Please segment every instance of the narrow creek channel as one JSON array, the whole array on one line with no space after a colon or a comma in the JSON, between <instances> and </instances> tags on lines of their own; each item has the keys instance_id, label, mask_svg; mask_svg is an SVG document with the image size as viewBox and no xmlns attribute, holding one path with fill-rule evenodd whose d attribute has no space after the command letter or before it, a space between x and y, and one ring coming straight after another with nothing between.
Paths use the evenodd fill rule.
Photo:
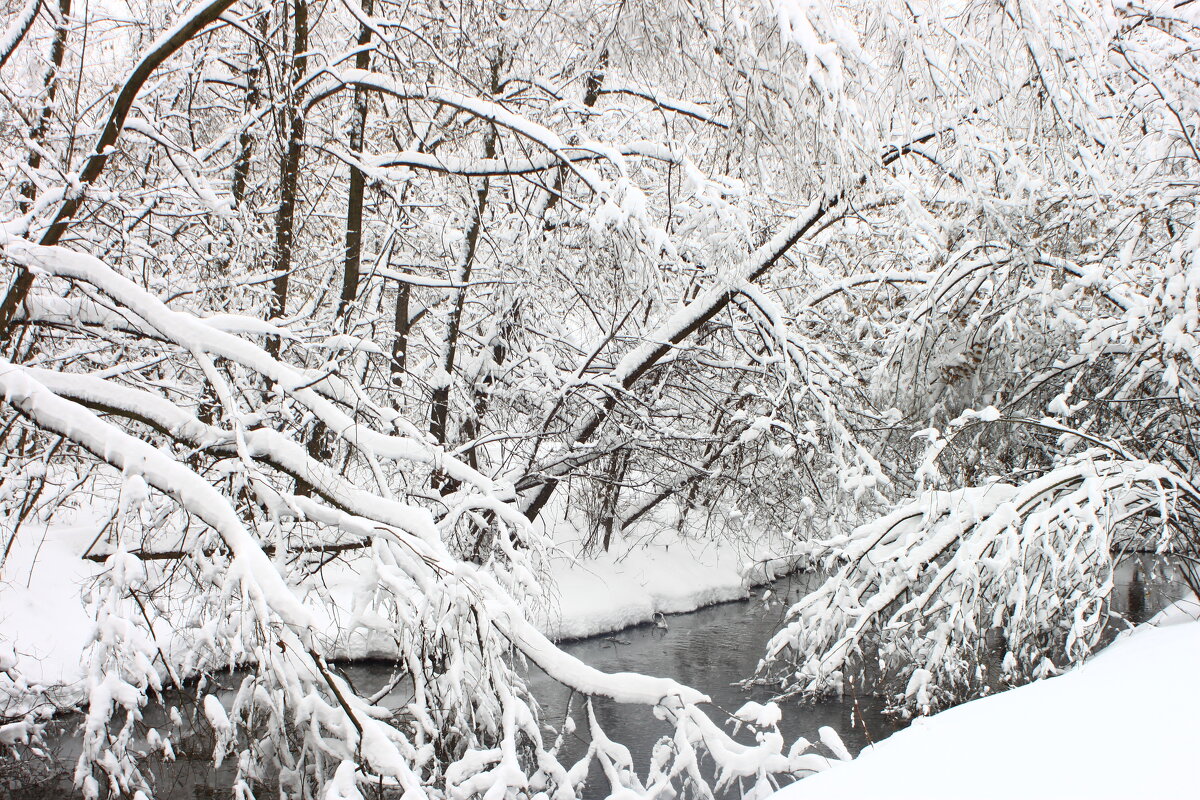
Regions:
<instances>
[{"instance_id":1,"label":"narrow creek channel","mask_svg":"<svg viewBox=\"0 0 1200 800\"><path fill-rule=\"evenodd\" d=\"M740 687L733 682L752 674L769 637L778 629L788 606L817 579L812 574L794 576L757 590L747 599L662 618L659 623L642 625L611 634L562 643L563 650L604 671L633 671L673 678L708 693L716 707L714 718L721 720L749 700L767 701L771 693L763 687ZM868 694L847 696L815 702L786 702L780 729L789 743L802 736L816 743L821 726L833 727L853 754L908 724L908 720L885 714L885 700ZM175 761L155 768L157 800L226 800L232 796L233 763L213 769L209 737L178 737ZM1170 603L1190 594L1175 568L1159 556L1133 556L1119 566L1112 603L1114 609L1134 623L1144 621ZM60 800L78 795L69 778L78 751L78 716L56 720L50 742L57 769L40 768L31 781L0 787L0 794L15 800ZM653 746L668 730L647 708L596 701L595 715L608 736L628 747L640 774L644 774ZM568 707L569 692L533 668L528 678L548 723L560 730ZM343 665L343 669L360 691L370 692L388 682L391 666L380 661ZM582 755L588 747L582 705L574 702L572 712L577 724L575 733L566 739L564 764ZM609 789L594 764L584 799L607 797ZM147 708L146 724L166 729L170 727L162 708ZM237 674L218 676L219 686L235 687L241 678ZM818 745L813 751L828 755L829 751ZM259 797L274 796L268 788Z\"/></svg>"}]
</instances>

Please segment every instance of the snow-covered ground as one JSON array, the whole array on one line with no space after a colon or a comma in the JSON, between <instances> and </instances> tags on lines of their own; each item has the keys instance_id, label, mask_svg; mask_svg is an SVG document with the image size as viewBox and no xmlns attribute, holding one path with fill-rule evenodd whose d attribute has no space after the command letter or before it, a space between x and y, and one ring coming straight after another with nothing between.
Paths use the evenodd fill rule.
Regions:
<instances>
[{"instance_id":1,"label":"snow-covered ground","mask_svg":"<svg viewBox=\"0 0 1200 800\"><path fill-rule=\"evenodd\" d=\"M82 593L101 567L95 563L81 560L80 556L95 535L97 527L92 518L84 516L77 524L56 525L48 529L34 525L22 526L0 571L0 648L11 647L15 652L21 672L27 681L47 686L74 684L83 675L82 652L88 643L94 626L83 604Z\"/></svg>"},{"instance_id":2,"label":"snow-covered ground","mask_svg":"<svg viewBox=\"0 0 1200 800\"><path fill-rule=\"evenodd\" d=\"M920 720L848 761L782 789L772 800L887 798L891 799L984 798L1158 798L1164 800L1193 798L1200 794L1200 685L1196 679L1200 656L1200 607L1185 601L1121 638L1085 664L1062 675L965 704Z\"/></svg>"},{"instance_id":3,"label":"snow-covered ground","mask_svg":"<svg viewBox=\"0 0 1200 800\"><path fill-rule=\"evenodd\" d=\"M748 597L750 589L789 571L792 562L778 555L788 547L786 541L760 547L752 553L728 542L690 541L673 534L657 536L647 547L629 541L617 542L610 551L582 561L572 558L572 542L562 542L563 555L551 562L552 602L537 621L544 633L555 639L581 638L606 633L653 620L657 615L688 612L709 605Z\"/></svg>"},{"instance_id":4,"label":"snow-covered ground","mask_svg":"<svg viewBox=\"0 0 1200 800\"><path fill-rule=\"evenodd\" d=\"M776 557L788 544L781 540L774 551L765 545L752 552L726 542L690 541L669 533L657 535L654 544L644 547L629 543L637 539L616 542L610 552L585 560L576 558L578 534L560 519L554 529L559 552L549 563L551 582L546 605L532 611L541 630L553 639L578 638L611 632L653 620L658 613L678 613L747 596L751 588L787 570L788 561ZM11 646L18 657L22 674L29 682L70 687L83 676L82 656L94 626L80 597L103 566L79 559L95 536L97 524L85 510L79 510L74 524L57 523L49 528L23 527L0 573L0 647ZM349 629L356 574L345 565L331 565L322 576L322 592L305 598L328 633L329 653L339 659L390 655L388 638Z\"/></svg>"}]
</instances>

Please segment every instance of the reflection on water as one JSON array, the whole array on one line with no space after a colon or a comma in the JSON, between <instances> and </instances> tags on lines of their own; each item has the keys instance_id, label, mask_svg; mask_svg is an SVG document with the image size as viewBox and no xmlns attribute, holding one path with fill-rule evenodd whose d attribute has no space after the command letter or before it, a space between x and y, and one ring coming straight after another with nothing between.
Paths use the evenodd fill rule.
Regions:
<instances>
[{"instance_id":1,"label":"reflection on water","mask_svg":"<svg viewBox=\"0 0 1200 800\"><path fill-rule=\"evenodd\" d=\"M606 671L634 671L670 677L706 692L713 700L712 717L722 724L748 700L768 701L772 692L764 687L743 688L730 682L752 674L764 651L766 640L781 626L787 607L808 588L812 575L776 584L768 597L763 589L746 601L729 603L664 619L665 628L648 624L607 636L566 643L564 649L589 664ZM849 695L812 704L799 701L785 703L781 730L788 744L801 736L817 742L819 727L829 726L838 731L847 747L855 754L869 743L883 738L908 723L883 714L885 702L877 697ZM607 736L628 746L642 775L654 745L669 730L648 708L595 700L595 715ZM541 674L533 674L530 680L548 722L560 730L570 692ZM578 700L572 708L577 730L568 741L563 763L569 763L585 753L588 741L586 719ZM610 792L597 764L593 766L584 798L603 798ZM813 750L827 756L831 753L819 745ZM753 737L741 734L738 738L752 744Z\"/></svg>"},{"instance_id":2,"label":"reflection on water","mask_svg":"<svg viewBox=\"0 0 1200 800\"><path fill-rule=\"evenodd\" d=\"M712 717L722 723L747 700L767 701L770 693L761 687L741 688L730 683L753 673L768 638L780 627L787 607L819 577L804 575L782 581L769 591L757 590L750 599L711 607L612 634L563 644L563 650L604 671L632 671L670 677L708 693L713 700ZM801 736L816 742L820 726L834 727L853 754L906 725L906 721L884 714L884 700L851 692L844 697L815 703L787 702L781 728L788 743ZM1112 608L1131 623L1143 622L1166 605L1190 594L1176 567L1166 558L1137 554L1125 560L1116 571ZM218 770L211 767L212 739L203 735L175 739L177 760L154 768L158 800L227 800L236 766L228 761ZM654 745L669 730L645 707L595 701L595 716L608 736L628 746L642 775ZM56 721L60 733L52 739L61 772L19 789L4 786L5 769L0 764L0 795L16 800L57 800L78 795L71 787L69 773L78 754L78 740L71 734L79 723L77 717ZM560 730L568 707L569 692L531 667L529 681L542 706L546 722ZM386 690L392 675L391 665L384 663L347 664L343 670L359 692L368 695ZM571 707L577 730L566 740L561 760L567 765L587 752L587 729L580 702ZM218 694L228 705L241 678L237 674L218 677L225 694L210 685L207 691ZM608 786L595 766L585 798L606 797ZM166 730L170 725L162 708L147 708L146 724ZM382 697L382 704L392 707L405 703L403 688ZM197 709L186 705L178 709L185 719L196 719ZM820 745L814 751L829 754ZM267 790L260 797L274 796Z\"/></svg>"},{"instance_id":3,"label":"reflection on water","mask_svg":"<svg viewBox=\"0 0 1200 800\"><path fill-rule=\"evenodd\" d=\"M1134 625L1147 621L1170 603L1191 596L1184 573L1187 563L1148 553L1134 553L1123 559L1116 569L1114 579L1114 589L1110 602L1112 611L1122 616L1129 624Z\"/></svg>"}]
</instances>

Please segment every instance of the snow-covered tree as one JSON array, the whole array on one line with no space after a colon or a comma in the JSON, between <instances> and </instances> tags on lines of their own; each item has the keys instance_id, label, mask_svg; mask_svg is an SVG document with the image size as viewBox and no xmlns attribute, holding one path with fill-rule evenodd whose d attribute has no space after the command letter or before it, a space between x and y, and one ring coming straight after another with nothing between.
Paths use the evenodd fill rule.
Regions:
<instances>
[{"instance_id":1,"label":"snow-covered tree","mask_svg":"<svg viewBox=\"0 0 1200 800\"><path fill-rule=\"evenodd\" d=\"M756 792L819 763L765 727L755 748L735 743L703 710L696 690L649 676L599 674L562 653L527 621L544 594L539 573L551 544L541 519L568 504L585 510L594 548L652 520L731 537L768 527L796 532L798 550L831 567L830 581L794 608L762 668L786 692L835 689L849 672L880 661L921 708L984 685L979 648L999 635L1006 676L1039 675L1087 654L1099 641L1115 551L1192 545L1196 325L1196 40L1190 4L1163 11L1103 0L936 2L550 2L201 2L185 10L129 4L127 14L33 1L8 13L0 47L5 289L0 305L4 511L10 545L26 519L86 501L108 517L85 556L107 565L89 599L96 618L78 783L84 794L152 792L134 746L147 696L233 664L254 665L231 708L200 700L221 757L236 755L242 794L274 763L286 795L352 797L363 780L431 796L574 795L594 758L618 791L709 790L696 758L710 757L724 782L749 778ZM578 693L656 706L668 735L646 776L592 718L592 747L582 765L562 764L519 674L524 657ZM313 609L335 569L359 575L350 627L387 641L414 699L391 717L333 672ZM0 648L0 690L13 724L40 699Z\"/></svg>"}]
</instances>

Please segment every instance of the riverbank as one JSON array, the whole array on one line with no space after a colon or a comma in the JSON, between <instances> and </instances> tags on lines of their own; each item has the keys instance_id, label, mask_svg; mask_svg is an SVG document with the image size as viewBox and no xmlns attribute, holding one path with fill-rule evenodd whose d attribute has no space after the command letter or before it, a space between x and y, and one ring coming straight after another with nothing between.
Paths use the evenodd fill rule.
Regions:
<instances>
[{"instance_id":1,"label":"riverbank","mask_svg":"<svg viewBox=\"0 0 1200 800\"><path fill-rule=\"evenodd\" d=\"M873 798L936 800L1041 797L1088 799L1150 797L1168 800L1194 797L1200 784L1200 763L1195 759L1200 740L1200 693L1196 688L1195 668L1200 661L1200 605L1185 600L1121 637L1085 664L1059 676L968 703L920 720L864 751L857 758L783 788L772 800L827 800Z\"/></svg>"},{"instance_id":2,"label":"riverbank","mask_svg":"<svg viewBox=\"0 0 1200 800\"><path fill-rule=\"evenodd\" d=\"M1194 692L1186 670L1172 669L1196 663L1200 650L1200 623L1190 623L1191 633L1165 645L1143 630L1123 638L1079 670L1055 679L978 701L915 723L911 734L896 734L824 777L808 778L784 790L776 800L828 797L1121 796L1128 785L1108 795L1085 780L1074 790L1079 771L1095 776L1117 768L1135 777L1148 768L1165 777L1142 795L1169 797L1186 775L1187 758L1163 766L1157 756L1177 758L1179 741L1194 747L1197 737L1186 728L1195 709L1178 699ZM755 551L666 535L644 549L621 541L609 552L588 560L573 558L579 545L562 525L558 553L548 566L553 595L539 623L545 633L562 640L610 633L660 617L742 598L792 565L766 549ZM78 697L83 651L93 626L78 596L102 566L78 558L94 534L94 526L83 524L25 535L15 545L0 581L0 666L7 657L4 642L14 643L26 676L42 682L58 680ZM745 619L745 610L727 607L703 626L670 619L670 630L649 628L625 637L572 644L577 656L603 669L664 673L712 692L722 707L735 708L745 699L736 693L717 697L732 675L748 674L785 605L782 597L770 597L775 616L755 614L757 629ZM873 709L849 701L808 707L784 715L789 740L828 725L840 731L852 752L889 731L885 719ZM309 596L308 604L331 611L325 620L336 655L359 658L388 654L386 640L373 640L348 624L354 573L340 566L330 572L323 593ZM662 733L657 725L632 722L613 726L638 754L648 753ZM1185 618L1177 605L1173 614L1155 620L1164 631ZM541 689L547 709L564 707L567 699ZM1080 689L1059 692L1081 676L1095 675L1099 666L1101 677L1086 680ZM990 704L1015 703L1014 709L991 717ZM1122 667L1105 676L1104 666L1115 652ZM1157 684L1158 694L1140 695L1129 688ZM744 660L744 664L709 657L715 650ZM1139 608L1149 585L1137 582ZM755 606L767 606L765 591Z\"/></svg>"},{"instance_id":3,"label":"riverbank","mask_svg":"<svg viewBox=\"0 0 1200 800\"><path fill-rule=\"evenodd\" d=\"M782 539L752 547L700 539L688 540L671 531L657 534L652 545L641 546L635 534L616 542L609 552L586 558L579 557L579 534L566 520L555 521L555 551L547 566L549 583L546 602L530 612L538 626L550 638L564 640L606 634L655 620L659 615L680 613L748 596L750 590L788 571L794 562L779 557L789 543ZM90 642L94 625L82 599L103 565L80 559L94 538L98 523L81 509L71 521L41 528L27 524L17 537L0 574L0 661L11 657L28 683L57 688L52 696L64 706L80 699L85 666L83 653ZM352 613L354 592L361 582L351 562L328 565L319 591L310 592L304 599L319 619L331 659L350 660L391 657L394 650L388 637L356 627ZM161 626L155 631L161 640L172 640L174 632Z\"/></svg>"}]
</instances>

